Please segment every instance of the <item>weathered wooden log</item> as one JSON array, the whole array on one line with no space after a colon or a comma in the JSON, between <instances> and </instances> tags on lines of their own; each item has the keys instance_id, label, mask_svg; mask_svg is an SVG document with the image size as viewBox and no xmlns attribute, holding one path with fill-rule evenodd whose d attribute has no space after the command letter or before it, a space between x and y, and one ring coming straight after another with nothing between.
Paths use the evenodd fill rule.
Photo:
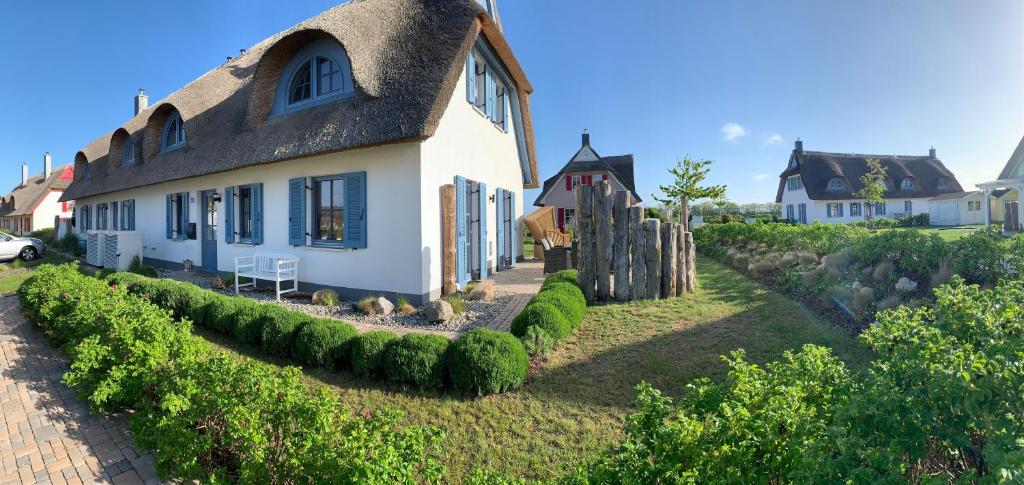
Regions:
<instances>
[{"instance_id":1,"label":"weathered wooden log","mask_svg":"<svg viewBox=\"0 0 1024 485\"><path fill-rule=\"evenodd\" d=\"M697 286L696 257L695 250L695 246L692 232L685 232L685 249L687 256L686 291L689 293L695 292Z\"/></svg>"},{"instance_id":2,"label":"weathered wooden log","mask_svg":"<svg viewBox=\"0 0 1024 485\"><path fill-rule=\"evenodd\" d=\"M689 292L686 289L687 254L685 248L685 231L682 224L676 224L676 258L678 267L676 273L676 293L678 297Z\"/></svg>"},{"instance_id":3,"label":"weathered wooden log","mask_svg":"<svg viewBox=\"0 0 1024 485\"><path fill-rule=\"evenodd\" d=\"M661 298L672 298L676 296L676 271L678 267L677 263L676 246L676 223L668 222L661 225L661 245L662 249L661 268Z\"/></svg>"},{"instance_id":4,"label":"weathered wooden log","mask_svg":"<svg viewBox=\"0 0 1024 485\"><path fill-rule=\"evenodd\" d=\"M614 221L613 267L614 273L614 298L619 301L628 301L630 292L629 283L629 264L630 260L629 247L629 226L628 201L629 193L625 191L617 191L614 195L614 209L613 213Z\"/></svg>"},{"instance_id":5,"label":"weathered wooden log","mask_svg":"<svg viewBox=\"0 0 1024 485\"><path fill-rule=\"evenodd\" d=\"M576 257L578 276L578 282L588 302L595 301L595 250L593 226L593 197L594 193L592 185L580 185L575 188L576 204L576 224L577 252Z\"/></svg>"},{"instance_id":6,"label":"weathered wooden log","mask_svg":"<svg viewBox=\"0 0 1024 485\"><path fill-rule=\"evenodd\" d=\"M661 253L660 220L651 218L644 221L645 243L646 289L646 294L647 298L652 299L658 298L660 294L661 276Z\"/></svg>"},{"instance_id":7,"label":"weathered wooden log","mask_svg":"<svg viewBox=\"0 0 1024 485\"><path fill-rule=\"evenodd\" d=\"M595 238L596 245L595 266L597 294L597 299L605 301L610 300L612 296L610 283L612 266L613 251L612 208L613 200L611 196L611 187L609 181L601 181L595 188L594 202Z\"/></svg>"},{"instance_id":8,"label":"weathered wooden log","mask_svg":"<svg viewBox=\"0 0 1024 485\"><path fill-rule=\"evenodd\" d=\"M454 184L446 184L441 187L442 227L442 295L452 295L456 290L456 261L457 257L456 246L456 193Z\"/></svg>"},{"instance_id":9,"label":"weathered wooden log","mask_svg":"<svg viewBox=\"0 0 1024 485\"><path fill-rule=\"evenodd\" d=\"M631 300L641 300L646 298L647 279L646 274L646 244L643 220L643 206L630 206L629 211L629 224L630 238L629 242L631 259L629 283Z\"/></svg>"}]
</instances>

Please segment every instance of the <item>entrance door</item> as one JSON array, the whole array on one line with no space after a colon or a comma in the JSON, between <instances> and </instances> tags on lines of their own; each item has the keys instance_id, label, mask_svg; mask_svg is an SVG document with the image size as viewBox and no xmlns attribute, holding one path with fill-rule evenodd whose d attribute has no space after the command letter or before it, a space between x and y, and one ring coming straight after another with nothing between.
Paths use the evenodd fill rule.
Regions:
<instances>
[{"instance_id":1,"label":"entrance door","mask_svg":"<svg viewBox=\"0 0 1024 485\"><path fill-rule=\"evenodd\" d=\"M202 212L201 227L200 231L201 239L201 258L203 271L213 273L217 273L217 207L213 197L215 190L207 190L202 192L200 200Z\"/></svg>"}]
</instances>

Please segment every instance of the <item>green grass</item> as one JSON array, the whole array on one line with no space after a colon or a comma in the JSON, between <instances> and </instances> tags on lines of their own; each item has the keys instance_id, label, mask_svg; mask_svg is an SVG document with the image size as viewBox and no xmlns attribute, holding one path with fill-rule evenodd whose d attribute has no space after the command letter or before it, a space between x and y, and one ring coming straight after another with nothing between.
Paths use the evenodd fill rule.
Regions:
<instances>
[{"instance_id":1,"label":"green grass","mask_svg":"<svg viewBox=\"0 0 1024 485\"><path fill-rule=\"evenodd\" d=\"M51 251L47 251L41 258L26 262L20 259L16 259L0 263L0 295L6 295L13 292L31 275L32 269L39 265L48 263L59 264L67 261L67 258Z\"/></svg>"},{"instance_id":2,"label":"green grass","mask_svg":"<svg viewBox=\"0 0 1024 485\"><path fill-rule=\"evenodd\" d=\"M644 379L671 396L679 396L691 379L704 376L722 380L727 370L720 356L740 347L746 350L749 360L760 363L778 359L783 351L811 343L829 346L855 369L864 368L871 353L847 333L794 302L709 259L699 259L699 289L695 294L676 299L589 307L580 329L556 347L519 391L477 399L403 389L393 385L356 378L349 372L306 371L309 381L334 387L353 412L371 411L385 406L404 410L407 422L439 427L448 434L442 457L453 480L478 467L534 479L545 479L560 475L607 449L621 437L624 419L632 404L634 386ZM256 357L256 351L204 333L215 345L228 351Z\"/></svg>"},{"instance_id":3,"label":"green grass","mask_svg":"<svg viewBox=\"0 0 1024 485\"><path fill-rule=\"evenodd\" d=\"M984 225L969 225L965 226L932 226L909 228L919 232L929 234L934 233L939 235L945 241L950 242L958 240L984 228Z\"/></svg>"},{"instance_id":4,"label":"green grass","mask_svg":"<svg viewBox=\"0 0 1024 485\"><path fill-rule=\"evenodd\" d=\"M534 243L532 238L524 238L524 243L522 253L524 258L528 260L533 259L534 255Z\"/></svg>"}]
</instances>

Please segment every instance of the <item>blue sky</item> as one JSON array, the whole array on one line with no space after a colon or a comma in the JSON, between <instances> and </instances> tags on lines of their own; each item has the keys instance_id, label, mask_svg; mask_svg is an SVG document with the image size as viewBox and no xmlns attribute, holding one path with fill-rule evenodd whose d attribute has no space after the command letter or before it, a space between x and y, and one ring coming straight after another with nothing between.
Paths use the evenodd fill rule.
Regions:
<instances>
[{"instance_id":1,"label":"blue sky","mask_svg":"<svg viewBox=\"0 0 1024 485\"><path fill-rule=\"evenodd\" d=\"M710 181L728 185L728 197L739 202L771 201L794 139L801 136L808 150L868 153L925 154L931 145L964 186L995 178L1024 131L1024 3L1017 0L927 0L822 2L818 0L740 1L693 1L653 0L638 8L634 2L602 0L498 0L507 36L536 90L532 102L542 177L551 176L577 150L581 129L589 128L594 146L602 155L635 153L638 189L648 201L674 160L684 154L716 160ZM283 2L264 0L201 1L181 0L172 8L156 2L5 2L0 8L0 94L0 188L16 185L22 161L38 173L44 150L54 153L55 163L70 163L77 149L130 118L135 89L145 87L152 103L223 62L224 58L337 3L328 1Z\"/></svg>"}]
</instances>

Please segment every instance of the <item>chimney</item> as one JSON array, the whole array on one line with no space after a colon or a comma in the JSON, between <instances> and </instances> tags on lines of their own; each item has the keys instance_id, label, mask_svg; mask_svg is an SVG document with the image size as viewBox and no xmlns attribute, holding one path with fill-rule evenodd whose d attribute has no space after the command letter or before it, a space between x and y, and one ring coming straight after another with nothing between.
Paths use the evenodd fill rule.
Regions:
<instances>
[{"instance_id":1,"label":"chimney","mask_svg":"<svg viewBox=\"0 0 1024 485\"><path fill-rule=\"evenodd\" d=\"M27 186L28 174L28 165L24 163L23 163L21 167L21 185L22 187Z\"/></svg>"},{"instance_id":2,"label":"chimney","mask_svg":"<svg viewBox=\"0 0 1024 485\"><path fill-rule=\"evenodd\" d=\"M933 145L929 150L929 156L931 159L935 159L937 158L937 154L936 150Z\"/></svg>"},{"instance_id":3,"label":"chimney","mask_svg":"<svg viewBox=\"0 0 1024 485\"><path fill-rule=\"evenodd\" d=\"M134 99L134 107L135 115L137 115L143 110L148 108L148 97L144 93L144 88L139 88L138 93Z\"/></svg>"},{"instance_id":4,"label":"chimney","mask_svg":"<svg viewBox=\"0 0 1024 485\"><path fill-rule=\"evenodd\" d=\"M582 135L582 147L586 147L590 146L590 136L587 129L584 129Z\"/></svg>"},{"instance_id":5,"label":"chimney","mask_svg":"<svg viewBox=\"0 0 1024 485\"><path fill-rule=\"evenodd\" d=\"M51 174L52 164L52 158L49 152L46 152L43 157L44 167L44 179L48 179Z\"/></svg>"},{"instance_id":6,"label":"chimney","mask_svg":"<svg viewBox=\"0 0 1024 485\"><path fill-rule=\"evenodd\" d=\"M803 142L799 138L795 141L795 145L794 150L798 153L803 153L804 149L803 146Z\"/></svg>"}]
</instances>

